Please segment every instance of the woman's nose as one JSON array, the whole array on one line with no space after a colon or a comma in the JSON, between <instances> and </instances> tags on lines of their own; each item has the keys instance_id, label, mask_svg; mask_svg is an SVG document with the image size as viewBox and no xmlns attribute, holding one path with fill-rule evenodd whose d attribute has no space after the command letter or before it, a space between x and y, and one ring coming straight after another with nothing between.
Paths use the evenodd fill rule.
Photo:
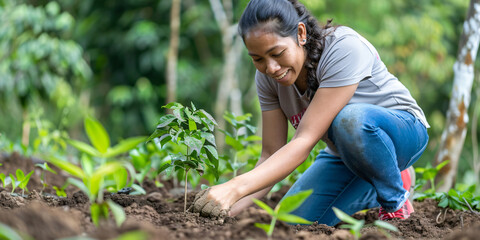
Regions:
<instances>
[{"instance_id":1,"label":"woman's nose","mask_svg":"<svg viewBox=\"0 0 480 240\"><path fill-rule=\"evenodd\" d=\"M279 64L275 61L273 60L271 60L267 62L267 67L266 72L268 75L272 75L276 73L281 68Z\"/></svg>"}]
</instances>

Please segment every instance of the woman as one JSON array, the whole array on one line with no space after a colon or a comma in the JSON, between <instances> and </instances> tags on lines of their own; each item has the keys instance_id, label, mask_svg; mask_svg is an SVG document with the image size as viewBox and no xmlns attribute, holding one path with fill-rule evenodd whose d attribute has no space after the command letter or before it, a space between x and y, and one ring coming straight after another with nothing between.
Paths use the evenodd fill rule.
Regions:
<instances>
[{"instance_id":1,"label":"woman","mask_svg":"<svg viewBox=\"0 0 480 240\"><path fill-rule=\"evenodd\" d=\"M217 215L228 212L229 216L234 216L251 204L251 199L263 197L274 184L283 179L305 160L319 140L325 141L328 147L320 152L315 161L292 187L286 195L290 195L303 190L313 189L313 193L293 214L324 224L333 225L340 222L331 209L336 207L349 214L365 209L380 206L380 219L407 218L413 210L409 201L409 186L403 187L401 172L413 164L425 149L428 139L426 128L429 127L423 112L407 90L396 77L389 73L374 47L365 39L349 27L319 27L315 19L298 0L251 0L239 21L239 31L257 70L255 79L262 112L262 155L254 169L223 184L214 186L198 194L194 202L194 210L206 215ZM297 129L294 137L287 144L287 119Z\"/></svg>"}]
</instances>

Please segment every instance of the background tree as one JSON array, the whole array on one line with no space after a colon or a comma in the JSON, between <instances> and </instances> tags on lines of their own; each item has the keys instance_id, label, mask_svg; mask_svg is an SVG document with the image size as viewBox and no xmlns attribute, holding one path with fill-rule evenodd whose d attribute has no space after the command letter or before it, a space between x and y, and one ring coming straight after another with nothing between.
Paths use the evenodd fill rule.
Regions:
<instances>
[{"instance_id":1,"label":"background tree","mask_svg":"<svg viewBox=\"0 0 480 240\"><path fill-rule=\"evenodd\" d=\"M435 158L435 166L444 161L450 160L448 164L440 170L436 177L436 182L444 182L438 189L441 191L447 191L454 186L456 178L459 159L463 146L467 131L467 124L469 120L468 112L471 96L471 92L474 76L474 65L480 40L480 0L471 0L467 16L464 24L459 46L457 60L453 66L454 72L454 78L451 98L447 115L447 122L441 137L441 143L437 154Z\"/></svg>"}]
</instances>

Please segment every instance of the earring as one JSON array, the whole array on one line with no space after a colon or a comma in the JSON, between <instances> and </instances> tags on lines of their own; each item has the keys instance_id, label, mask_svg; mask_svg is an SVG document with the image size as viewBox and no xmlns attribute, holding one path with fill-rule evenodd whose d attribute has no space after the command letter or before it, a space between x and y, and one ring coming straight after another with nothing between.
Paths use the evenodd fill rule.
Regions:
<instances>
[{"instance_id":1,"label":"earring","mask_svg":"<svg viewBox=\"0 0 480 240\"><path fill-rule=\"evenodd\" d=\"M303 39L302 42L305 43L306 43L306 39Z\"/></svg>"}]
</instances>

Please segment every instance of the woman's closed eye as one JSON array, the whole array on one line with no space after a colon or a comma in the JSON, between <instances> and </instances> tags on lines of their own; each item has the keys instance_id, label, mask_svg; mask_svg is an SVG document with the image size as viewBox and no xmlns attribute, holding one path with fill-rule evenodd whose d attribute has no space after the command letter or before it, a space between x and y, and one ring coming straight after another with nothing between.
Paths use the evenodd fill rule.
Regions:
<instances>
[{"instance_id":1,"label":"woman's closed eye","mask_svg":"<svg viewBox=\"0 0 480 240\"><path fill-rule=\"evenodd\" d=\"M281 52L277 54L273 54L272 56L274 57L278 57L282 56L285 51L284 49L282 52L281 50Z\"/></svg>"}]
</instances>

